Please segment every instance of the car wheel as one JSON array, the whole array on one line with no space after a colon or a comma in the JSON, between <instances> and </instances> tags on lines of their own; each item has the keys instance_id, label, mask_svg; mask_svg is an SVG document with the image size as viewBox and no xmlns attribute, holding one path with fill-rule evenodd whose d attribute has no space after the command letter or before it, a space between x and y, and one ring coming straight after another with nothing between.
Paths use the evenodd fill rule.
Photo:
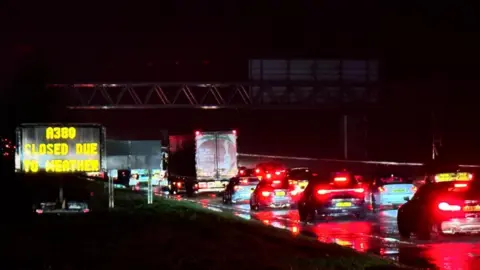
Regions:
<instances>
[{"instance_id":1,"label":"car wheel","mask_svg":"<svg viewBox=\"0 0 480 270\"><path fill-rule=\"evenodd\" d=\"M418 239L423 240L430 240L438 238L440 235L440 224L434 223L430 221L423 219L422 220L423 222L418 224L417 237Z\"/></svg>"},{"instance_id":2,"label":"car wheel","mask_svg":"<svg viewBox=\"0 0 480 270\"><path fill-rule=\"evenodd\" d=\"M307 221L308 217L307 214L303 208L299 208L298 210L299 214L299 220L302 222L307 222L308 220Z\"/></svg>"},{"instance_id":3,"label":"car wheel","mask_svg":"<svg viewBox=\"0 0 480 270\"><path fill-rule=\"evenodd\" d=\"M372 193L371 199L371 203L372 211L373 213L377 213L378 211L378 207L376 205L375 198L374 200L374 196Z\"/></svg>"},{"instance_id":4,"label":"car wheel","mask_svg":"<svg viewBox=\"0 0 480 270\"><path fill-rule=\"evenodd\" d=\"M362 220L366 219L367 215L365 211L361 212L356 214L356 218Z\"/></svg>"}]
</instances>

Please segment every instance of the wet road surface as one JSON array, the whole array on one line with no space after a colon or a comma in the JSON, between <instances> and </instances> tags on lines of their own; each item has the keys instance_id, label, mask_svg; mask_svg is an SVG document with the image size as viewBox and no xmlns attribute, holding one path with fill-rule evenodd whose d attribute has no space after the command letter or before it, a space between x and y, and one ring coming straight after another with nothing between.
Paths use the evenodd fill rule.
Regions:
<instances>
[{"instance_id":1,"label":"wet road surface","mask_svg":"<svg viewBox=\"0 0 480 270\"><path fill-rule=\"evenodd\" d=\"M396 210L389 210L374 214L372 213L366 220L357 220L353 218L337 218L325 221L318 221L312 224L306 224L299 222L298 212L294 210L269 210L256 212L250 211L249 204L223 205L220 198L210 195L192 199L213 211L227 212L242 218L250 220L258 220L267 225L289 230L293 234L301 234L316 238L320 241L349 247L361 252L370 252L399 262L406 265L426 269L440 269L471 270L480 269L480 236L447 236L431 241L421 241L414 238L405 240L400 238L396 223Z\"/></svg>"}]
</instances>

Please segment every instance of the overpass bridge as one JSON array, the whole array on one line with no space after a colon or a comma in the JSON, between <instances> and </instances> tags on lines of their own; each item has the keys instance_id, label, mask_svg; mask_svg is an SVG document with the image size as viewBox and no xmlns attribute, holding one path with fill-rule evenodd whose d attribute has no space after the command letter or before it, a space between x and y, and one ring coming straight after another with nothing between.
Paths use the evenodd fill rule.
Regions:
<instances>
[{"instance_id":1,"label":"overpass bridge","mask_svg":"<svg viewBox=\"0 0 480 270\"><path fill-rule=\"evenodd\" d=\"M323 110L342 107L355 108L364 108L374 106L378 100L379 88L377 84L365 83L304 81L260 81L238 82L153 82L131 83L90 83L68 84L52 84L48 86L50 90L55 91L63 96L67 97L66 104L69 109L92 110L119 109L152 109L185 108L216 109L222 108L239 109L292 109ZM66 92L74 94L65 95Z\"/></svg>"}]
</instances>

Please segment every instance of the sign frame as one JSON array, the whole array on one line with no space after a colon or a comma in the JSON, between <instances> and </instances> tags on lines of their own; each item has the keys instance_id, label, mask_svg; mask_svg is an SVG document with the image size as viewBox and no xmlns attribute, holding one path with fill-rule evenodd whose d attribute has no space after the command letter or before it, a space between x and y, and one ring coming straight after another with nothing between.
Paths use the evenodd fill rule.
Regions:
<instances>
[{"instance_id":1,"label":"sign frame","mask_svg":"<svg viewBox=\"0 0 480 270\"><path fill-rule=\"evenodd\" d=\"M15 162L15 171L19 173L24 173L23 156L23 131L22 133L23 128L51 127L57 127L96 128L100 129L99 156L99 172L107 172L107 164L106 141L106 129L103 125L95 123L62 123L55 122L51 123L23 123L17 126L15 132L17 145L15 155L16 155ZM73 174L82 172L63 172L66 173L71 173Z\"/></svg>"}]
</instances>

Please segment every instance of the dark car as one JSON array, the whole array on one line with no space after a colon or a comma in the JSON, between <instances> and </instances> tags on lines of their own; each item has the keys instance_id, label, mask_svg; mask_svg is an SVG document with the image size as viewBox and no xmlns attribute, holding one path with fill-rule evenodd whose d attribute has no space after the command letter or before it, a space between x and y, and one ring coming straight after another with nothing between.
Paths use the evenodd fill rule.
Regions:
<instances>
[{"instance_id":1,"label":"dark car","mask_svg":"<svg viewBox=\"0 0 480 270\"><path fill-rule=\"evenodd\" d=\"M322 217L342 215L353 215L360 219L366 217L368 207L365 201L365 190L356 180L354 175L348 172L340 172L324 175L319 175L312 177L298 202L298 208L300 220L304 222L309 221L314 221L318 215Z\"/></svg>"},{"instance_id":2,"label":"dark car","mask_svg":"<svg viewBox=\"0 0 480 270\"><path fill-rule=\"evenodd\" d=\"M284 164L277 162L267 162L263 163L260 163L256 165L255 170L255 174L260 180L264 179L269 180L278 180L283 179L286 175L287 170Z\"/></svg>"},{"instance_id":3,"label":"dark car","mask_svg":"<svg viewBox=\"0 0 480 270\"><path fill-rule=\"evenodd\" d=\"M293 205L292 191L291 187L288 182L285 176L283 179L278 179L274 180L266 179L261 180L253 192L250 198L250 208L256 211L268 208L291 208Z\"/></svg>"},{"instance_id":4,"label":"dark car","mask_svg":"<svg viewBox=\"0 0 480 270\"><path fill-rule=\"evenodd\" d=\"M311 171L309 168L305 167L300 167L296 168L292 168L288 170L287 174L287 178L289 183L294 191L292 193L295 202L298 202L298 200L301 196L301 194L305 189L308 184L309 180L317 174Z\"/></svg>"},{"instance_id":5,"label":"dark car","mask_svg":"<svg viewBox=\"0 0 480 270\"><path fill-rule=\"evenodd\" d=\"M248 177L240 177L232 178L227 186L223 195L223 203L228 204L232 203L247 202L250 200L251 195L255 189L259 182L258 178L254 176Z\"/></svg>"},{"instance_id":6,"label":"dark car","mask_svg":"<svg viewBox=\"0 0 480 270\"><path fill-rule=\"evenodd\" d=\"M408 238L412 234L416 234L417 238L427 240L438 235L462 233L476 233L480 232L480 184L478 180L466 180L460 181L456 180L454 181L435 182L427 183L419 188L411 200L406 198L407 202L400 207L397 217L397 221L399 232L402 237Z\"/></svg>"}]
</instances>

